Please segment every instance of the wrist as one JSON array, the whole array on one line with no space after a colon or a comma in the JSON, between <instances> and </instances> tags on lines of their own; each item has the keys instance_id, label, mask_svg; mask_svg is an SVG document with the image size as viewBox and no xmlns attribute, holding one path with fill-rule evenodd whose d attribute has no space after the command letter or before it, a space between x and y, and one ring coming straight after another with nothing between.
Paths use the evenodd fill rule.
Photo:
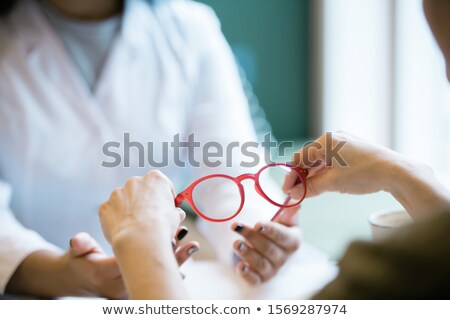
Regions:
<instances>
[{"instance_id":1,"label":"wrist","mask_svg":"<svg viewBox=\"0 0 450 320\"><path fill-rule=\"evenodd\" d=\"M157 233L157 235L165 239L169 238L170 240L172 237L171 230L169 225L163 218L157 217L153 217L149 219L147 218L143 221L136 219L132 219L123 222L119 225L114 228L111 233L111 244L114 248L114 244L117 243L123 242L137 238L155 237Z\"/></svg>"},{"instance_id":2,"label":"wrist","mask_svg":"<svg viewBox=\"0 0 450 320\"><path fill-rule=\"evenodd\" d=\"M131 299L166 299L185 298L185 294L178 271L178 266L172 249L170 232L156 226L152 226L151 230L148 228L142 228L133 232L124 232L114 238L112 244L114 253L121 270L123 278Z\"/></svg>"},{"instance_id":3,"label":"wrist","mask_svg":"<svg viewBox=\"0 0 450 320\"><path fill-rule=\"evenodd\" d=\"M415 218L434 213L446 209L450 206L450 194L437 178L432 171L427 165L421 163L410 161L406 159L402 159L399 161L391 164L390 168L386 171L390 181L386 185L385 191L389 192L396 200L400 202L407 211Z\"/></svg>"},{"instance_id":4,"label":"wrist","mask_svg":"<svg viewBox=\"0 0 450 320\"><path fill-rule=\"evenodd\" d=\"M7 291L12 293L27 294L34 295L40 297L53 297L73 295L73 287L70 286L67 280L71 278L68 272L65 255L60 252L43 250L34 252L27 256L14 273L7 285Z\"/></svg>"},{"instance_id":5,"label":"wrist","mask_svg":"<svg viewBox=\"0 0 450 320\"><path fill-rule=\"evenodd\" d=\"M74 268L73 263L73 259L70 254L71 253L67 252L55 259L53 266L51 269L53 273L55 278L59 284L62 292L56 296L88 296L94 295L94 292L88 292L81 283L77 283L79 278Z\"/></svg>"},{"instance_id":6,"label":"wrist","mask_svg":"<svg viewBox=\"0 0 450 320\"><path fill-rule=\"evenodd\" d=\"M419 167L406 159L399 158L392 161L387 162L384 167L382 176L382 190L391 194L394 196L398 194L403 194L406 190L409 183L419 183L421 179L418 179L418 171L420 171Z\"/></svg>"},{"instance_id":7,"label":"wrist","mask_svg":"<svg viewBox=\"0 0 450 320\"><path fill-rule=\"evenodd\" d=\"M170 243L173 236L170 231L170 227L167 224L157 220L152 221L148 221L145 223L137 223L129 224L122 228L111 237L111 245L116 255L120 254L123 251L127 251L130 247L153 246L159 246L159 243Z\"/></svg>"}]
</instances>

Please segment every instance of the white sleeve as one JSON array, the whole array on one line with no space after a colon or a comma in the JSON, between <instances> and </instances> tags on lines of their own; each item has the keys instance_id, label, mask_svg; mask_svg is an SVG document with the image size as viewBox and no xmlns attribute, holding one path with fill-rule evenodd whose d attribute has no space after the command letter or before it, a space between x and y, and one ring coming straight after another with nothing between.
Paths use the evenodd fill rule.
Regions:
<instances>
[{"instance_id":1,"label":"white sleeve","mask_svg":"<svg viewBox=\"0 0 450 320\"><path fill-rule=\"evenodd\" d=\"M189 118L191 125L189 133L194 133L196 141L207 142L211 141L218 142L224 147L233 142L239 142L241 147L244 142L257 141L249 111L248 102L246 98L233 54L220 29L219 21L211 10L205 10L201 20L204 25L198 35L201 48L199 70L195 91L193 113ZM212 245L219 259L225 262L232 262L232 244L239 236L229 227L232 222L224 223L211 223L199 218L199 228ZM276 210L259 196L252 196L246 193L247 200L244 209L236 219L241 222L250 223L270 218ZM209 168L202 163L201 168L195 170L195 178L214 173L225 173L236 176L243 173L258 171L256 166L249 168L242 167L241 161L250 162L250 158L243 158L239 148L234 150L231 168L224 163L220 167ZM210 207L221 207L220 202L216 201L219 197L215 195L214 197L210 196ZM196 148L195 159L203 159L202 149ZM259 166L264 165L263 160L261 156Z\"/></svg>"},{"instance_id":2,"label":"white sleeve","mask_svg":"<svg viewBox=\"0 0 450 320\"><path fill-rule=\"evenodd\" d=\"M9 208L11 196L11 187L0 180L0 294L4 293L5 288L9 280L22 261L30 254L39 250L61 250L47 242L35 232L25 228L18 222Z\"/></svg>"}]
</instances>

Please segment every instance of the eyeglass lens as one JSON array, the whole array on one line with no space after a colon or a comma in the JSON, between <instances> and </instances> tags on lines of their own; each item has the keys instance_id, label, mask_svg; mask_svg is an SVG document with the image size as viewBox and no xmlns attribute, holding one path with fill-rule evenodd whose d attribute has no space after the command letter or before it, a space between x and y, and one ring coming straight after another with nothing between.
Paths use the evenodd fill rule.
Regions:
<instances>
[{"instance_id":1,"label":"eyeglass lens","mask_svg":"<svg viewBox=\"0 0 450 320\"><path fill-rule=\"evenodd\" d=\"M192 191L192 199L197 210L210 219L219 220L229 218L236 214L240 207L242 200L239 187L237 183L231 179L223 177L213 177L203 181L196 185ZM282 189L284 181L288 175L298 175L298 181L302 180L299 174L294 170L287 166L280 165L278 166L270 166L261 171L259 175L258 180L261 190L271 201L281 206L285 205L285 201L287 196Z\"/></svg>"}]
</instances>

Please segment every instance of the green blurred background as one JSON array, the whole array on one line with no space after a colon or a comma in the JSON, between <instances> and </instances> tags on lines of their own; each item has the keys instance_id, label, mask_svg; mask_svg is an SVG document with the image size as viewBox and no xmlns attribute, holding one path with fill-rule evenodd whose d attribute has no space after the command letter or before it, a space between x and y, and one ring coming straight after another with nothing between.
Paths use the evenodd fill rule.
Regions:
<instances>
[{"instance_id":1,"label":"green blurred background","mask_svg":"<svg viewBox=\"0 0 450 320\"><path fill-rule=\"evenodd\" d=\"M256 95L272 127L274 136L279 140L304 139L308 137L309 78L308 61L308 22L309 0L198 0L213 8L221 22L223 31L248 79L253 86Z\"/></svg>"},{"instance_id":2,"label":"green blurred background","mask_svg":"<svg viewBox=\"0 0 450 320\"><path fill-rule=\"evenodd\" d=\"M275 137L279 140L294 140L297 149L311 136L311 129L308 123L311 97L310 75L308 50L311 19L310 15L312 0L198 0L212 7L221 21L222 29L249 81L272 127ZM367 217L375 211L387 209L397 209L402 207L389 195L384 193L356 196L328 193L303 202L300 214L300 223L303 228L304 240L318 248L334 260L339 258L349 243L355 239L370 239L370 231ZM274 157L279 161L289 161L291 155L286 153L285 157Z\"/></svg>"}]
</instances>

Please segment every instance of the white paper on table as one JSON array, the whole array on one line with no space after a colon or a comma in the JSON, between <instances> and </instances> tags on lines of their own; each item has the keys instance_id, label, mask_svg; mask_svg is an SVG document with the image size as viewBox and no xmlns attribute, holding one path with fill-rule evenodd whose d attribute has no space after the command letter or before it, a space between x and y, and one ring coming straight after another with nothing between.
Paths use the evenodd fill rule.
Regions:
<instances>
[{"instance_id":1,"label":"white paper on table","mask_svg":"<svg viewBox=\"0 0 450 320\"><path fill-rule=\"evenodd\" d=\"M302 247L296 255L292 257L289 263L281 270L277 276L267 283L255 287L249 285L237 275L233 269L216 261L195 261L184 266L183 271L187 277L184 281L191 299L197 299L219 300L224 299L308 299L336 276L338 269L335 264L330 262L324 254L310 245L303 243Z\"/></svg>"}]
</instances>

